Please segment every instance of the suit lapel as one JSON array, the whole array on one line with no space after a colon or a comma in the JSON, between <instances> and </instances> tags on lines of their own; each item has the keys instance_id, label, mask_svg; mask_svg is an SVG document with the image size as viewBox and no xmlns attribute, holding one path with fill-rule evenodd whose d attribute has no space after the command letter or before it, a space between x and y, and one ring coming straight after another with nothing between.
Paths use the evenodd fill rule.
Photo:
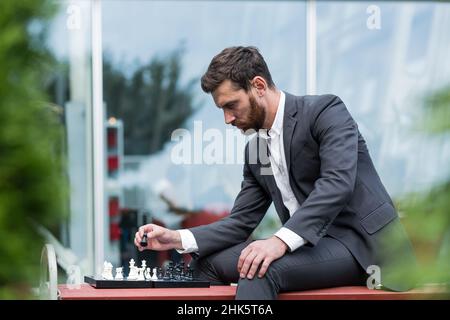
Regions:
<instances>
[{"instance_id":1,"label":"suit lapel","mask_svg":"<svg viewBox=\"0 0 450 320\"><path fill-rule=\"evenodd\" d=\"M297 121L294 117L297 111L294 98L291 94L285 93L286 97L285 104L285 110L283 122L283 134L284 148L288 172L290 172L291 158L291 144L293 135L297 122Z\"/></svg>"},{"instance_id":2,"label":"suit lapel","mask_svg":"<svg viewBox=\"0 0 450 320\"><path fill-rule=\"evenodd\" d=\"M293 146L292 147L292 142L294 134L297 124L298 120L295 116L297 112L297 104L298 100L293 96L285 92L286 95L285 110L283 128L283 134L284 148L289 179L290 186L297 200L300 204L304 201L304 197L301 192L298 186L295 182L295 178L291 169L291 152L293 148L298 152L304 145L298 142L298 139L294 140L298 143ZM297 134L301 134L300 129L302 127L297 127ZM301 120L298 126L302 125ZM296 159L297 161L301 161L300 159Z\"/></svg>"}]
</instances>

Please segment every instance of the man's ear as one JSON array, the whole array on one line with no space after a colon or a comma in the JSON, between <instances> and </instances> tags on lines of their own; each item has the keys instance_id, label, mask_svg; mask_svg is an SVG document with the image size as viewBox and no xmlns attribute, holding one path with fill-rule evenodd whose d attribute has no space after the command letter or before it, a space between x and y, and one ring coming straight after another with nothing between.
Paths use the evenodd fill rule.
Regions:
<instances>
[{"instance_id":1,"label":"man's ear","mask_svg":"<svg viewBox=\"0 0 450 320\"><path fill-rule=\"evenodd\" d=\"M267 86L267 84L264 78L260 76L255 76L252 80L252 86L256 89L258 98L259 97L262 97L265 93Z\"/></svg>"}]
</instances>

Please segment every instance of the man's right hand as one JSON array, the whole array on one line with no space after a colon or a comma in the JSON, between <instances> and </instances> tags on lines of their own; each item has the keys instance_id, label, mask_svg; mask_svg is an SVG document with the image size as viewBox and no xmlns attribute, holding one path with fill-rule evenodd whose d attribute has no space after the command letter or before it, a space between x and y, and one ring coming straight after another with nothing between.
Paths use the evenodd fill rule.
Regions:
<instances>
[{"instance_id":1,"label":"man's right hand","mask_svg":"<svg viewBox=\"0 0 450 320\"><path fill-rule=\"evenodd\" d=\"M137 233L136 231L134 242L138 249L141 251L145 249L149 249L159 251L174 249L183 249L182 246L181 237L178 231L171 230L154 224L148 224L140 227ZM144 248L139 245L144 234L147 233L147 238L148 246Z\"/></svg>"}]
</instances>

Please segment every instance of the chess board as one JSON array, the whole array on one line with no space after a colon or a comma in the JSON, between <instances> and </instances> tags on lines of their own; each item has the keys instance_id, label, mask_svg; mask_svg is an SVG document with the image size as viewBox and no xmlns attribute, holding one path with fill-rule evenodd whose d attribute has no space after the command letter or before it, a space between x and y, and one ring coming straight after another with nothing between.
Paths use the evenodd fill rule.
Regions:
<instances>
[{"instance_id":1,"label":"chess board","mask_svg":"<svg viewBox=\"0 0 450 320\"><path fill-rule=\"evenodd\" d=\"M210 282L201 280L194 279L190 280L165 280L161 279L155 280L106 280L101 277L97 276L85 276L84 281L89 284L93 287L99 289L124 288L205 288L210 287Z\"/></svg>"},{"instance_id":2,"label":"chess board","mask_svg":"<svg viewBox=\"0 0 450 320\"><path fill-rule=\"evenodd\" d=\"M85 282L98 289L115 288L204 288L210 287L210 282L194 278L194 271L189 266L186 268L183 262L174 264L172 260L163 268L159 267L151 268L146 266L146 260L141 260L142 264L140 268L136 267L134 259L130 260L129 274L125 277L122 273L122 267L116 268L116 275L114 278L112 273L113 265L107 261L104 262L104 268L101 276L84 276Z\"/></svg>"}]
</instances>

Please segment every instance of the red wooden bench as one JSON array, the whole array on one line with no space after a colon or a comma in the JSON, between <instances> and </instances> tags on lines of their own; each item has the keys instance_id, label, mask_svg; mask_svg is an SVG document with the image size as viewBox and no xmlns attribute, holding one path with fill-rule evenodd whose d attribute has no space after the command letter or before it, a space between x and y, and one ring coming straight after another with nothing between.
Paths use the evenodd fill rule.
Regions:
<instances>
[{"instance_id":1,"label":"red wooden bench","mask_svg":"<svg viewBox=\"0 0 450 320\"><path fill-rule=\"evenodd\" d=\"M77 289L71 289L64 285L59 285L59 299L66 300L109 300L113 299L128 300L234 300L236 290L236 286L212 286L209 288L181 288L159 289L152 288L144 289L96 289L87 284L83 284ZM390 292L379 290L371 290L365 287L339 287L335 288L331 288L298 292L281 293L278 298L280 300L407 300L430 299L450 299L450 294L441 290L435 290L418 289L405 292Z\"/></svg>"}]
</instances>

